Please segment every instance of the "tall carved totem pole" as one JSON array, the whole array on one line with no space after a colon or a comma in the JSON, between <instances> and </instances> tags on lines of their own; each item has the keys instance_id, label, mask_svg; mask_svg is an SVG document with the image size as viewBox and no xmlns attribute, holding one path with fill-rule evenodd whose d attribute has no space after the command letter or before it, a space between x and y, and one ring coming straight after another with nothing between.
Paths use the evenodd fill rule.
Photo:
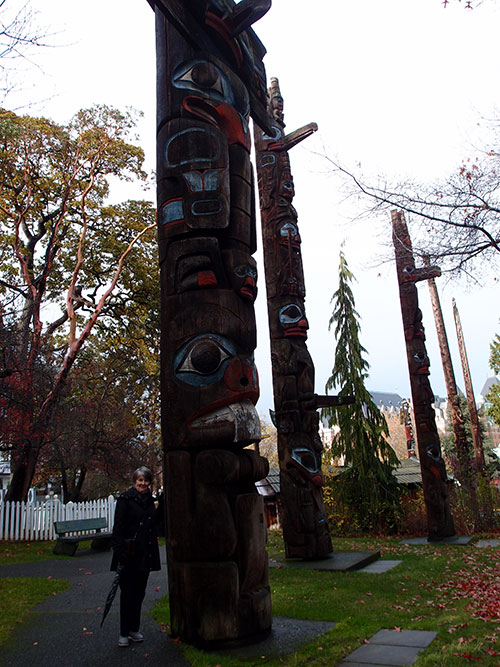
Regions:
<instances>
[{"instance_id":1,"label":"tall carved totem pole","mask_svg":"<svg viewBox=\"0 0 500 667\"><path fill-rule=\"evenodd\" d=\"M446 467L441 454L441 448L432 405L434 397L429 380L429 370L430 364L425 345L425 332L422 322L422 313L418 305L418 294L415 282L440 276L440 269L431 265L416 269L411 242L403 213L399 211L392 211L392 227L404 331L414 412L416 436L423 484L424 498L427 512L428 532L428 541L438 541L455 536L454 522L450 510Z\"/></svg>"},{"instance_id":2,"label":"tall carved totem pole","mask_svg":"<svg viewBox=\"0 0 500 667\"><path fill-rule=\"evenodd\" d=\"M255 145L260 198L269 324L270 328L275 410L280 468L280 489L282 504L282 524L287 557L322 558L331 553L332 548L323 501L321 461L322 443L318 434L319 418L317 409L327 404L338 404L334 397L318 397L314 392L314 365L306 345L308 325L305 312L305 291L297 213L292 204L294 193L288 150L315 131L318 127L312 123L288 135L284 136L283 103L277 79L271 79L269 113L275 119L271 134L255 125Z\"/></svg>"},{"instance_id":3,"label":"tall carved totem pole","mask_svg":"<svg viewBox=\"0 0 500 667\"><path fill-rule=\"evenodd\" d=\"M249 114L267 129L265 72L262 61L265 50L250 26L268 10L272 0L189 0L149 0L156 13L157 55L157 181L159 253L161 269L162 320L161 327L162 428L167 515L167 546L172 633L187 642L201 645L247 637L266 631L272 626L264 509L254 483L267 475L268 461L246 446L260 440L260 423L255 407L260 392L253 356L256 343L254 304L256 293L256 265L252 255L256 249L254 190L250 157Z\"/></svg>"}]
</instances>

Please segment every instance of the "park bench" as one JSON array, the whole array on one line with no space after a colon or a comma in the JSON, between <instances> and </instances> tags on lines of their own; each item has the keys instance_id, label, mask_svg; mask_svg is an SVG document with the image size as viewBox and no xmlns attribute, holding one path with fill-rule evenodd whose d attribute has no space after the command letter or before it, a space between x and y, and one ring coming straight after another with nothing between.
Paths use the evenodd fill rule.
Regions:
<instances>
[{"instance_id":1,"label":"park bench","mask_svg":"<svg viewBox=\"0 0 500 667\"><path fill-rule=\"evenodd\" d=\"M55 521L54 524L55 531L58 537L53 553L56 554L74 556L78 548L79 541L92 540L91 545L91 549L98 551L105 551L111 548L112 536L111 532L100 532L107 527L107 519L103 517L97 518L62 521ZM67 533L79 533L75 535L67 535Z\"/></svg>"}]
</instances>

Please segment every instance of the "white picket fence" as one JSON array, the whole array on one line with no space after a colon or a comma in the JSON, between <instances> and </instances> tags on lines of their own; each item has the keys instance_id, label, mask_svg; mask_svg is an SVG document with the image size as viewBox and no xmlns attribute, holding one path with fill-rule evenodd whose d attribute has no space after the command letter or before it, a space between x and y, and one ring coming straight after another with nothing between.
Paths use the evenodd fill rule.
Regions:
<instances>
[{"instance_id":1,"label":"white picket fence","mask_svg":"<svg viewBox=\"0 0 500 667\"><path fill-rule=\"evenodd\" d=\"M58 500L49 500L42 502L12 502L0 501L0 540L27 541L54 540L56 536L54 529L54 521L81 519L103 517L107 519L108 529L112 531L116 501L112 495L108 498L78 503L71 502L64 504Z\"/></svg>"}]
</instances>

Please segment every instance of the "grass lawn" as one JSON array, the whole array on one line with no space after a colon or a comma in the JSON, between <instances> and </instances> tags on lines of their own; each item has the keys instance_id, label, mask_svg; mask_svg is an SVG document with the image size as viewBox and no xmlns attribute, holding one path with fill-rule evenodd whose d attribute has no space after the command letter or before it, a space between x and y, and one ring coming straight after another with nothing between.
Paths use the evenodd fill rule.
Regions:
<instances>
[{"instance_id":1,"label":"grass lawn","mask_svg":"<svg viewBox=\"0 0 500 667\"><path fill-rule=\"evenodd\" d=\"M52 559L64 559L68 556L57 556L52 553L55 545L55 541L31 541L33 542L0 541L0 565L5 565L24 562L41 561ZM86 543L82 543L81 548L86 548Z\"/></svg>"},{"instance_id":2,"label":"grass lawn","mask_svg":"<svg viewBox=\"0 0 500 667\"><path fill-rule=\"evenodd\" d=\"M257 664L276 665L337 665L348 654L381 628L398 629L435 630L439 633L433 643L417 658L416 667L454 666L474 662L498 667L500 663L500 549L470 546L402 546L397 539L371 539L333 539L335 551L351 551L380 550L382 560L403 560L400 565L383 574L324 572L284 569L270 569L270 578L274 615L303 619L333 621L338 624L323 637L290 656L279 659L262 658ZM186 658L196 667L237 667L248 664L183 646ZM278 559L283 558L281 537L271 533L268 546L271 557ZM168 625L168 602L165 597L155 608L153 615L161 624Z\"/></svg>"},{"instance_id":3,"label":"grass lawn","mask_svg":"<svg viewBox=\"0 0 500 667\"><path fill-rule=\"evenodd\" d=\"M44 599L68 589L70 583L64 580L38 578L4 577L0 583L0 645L3 645L18 623L22 622L33 607ZM15 542L0 541L0 565L5 565L26 562L63 559L67 556L57 556L53 554L54 541Z\"/></svg>"},{"instance_id":4,"label":"grass lawn","mask_svg":"<svg viewBox=\"0 0 500 667\"><path fill-rule=\"evenodd\" d=\"M380 550L382 559L403 561L400 565L383 574L324 572L285 569L270 569L270 578L274 615L302 619L334 621L337 625L320 639L288 657L273 659L263 656L259 662L240 662L181 645L186 657L194 667L239 667L248 664L334 666L381 628L398 629L436 630L439 634L432 644L417 658L416 667L455 666L475 662L485 665L500 667L500 549L469 546L403 546L398 539L379 538L333 539L335 551L351 551ZM0 644L32 606L45 597L64 590L68 584L58 580L5 578L0 585ZM0 542L0 564L62 558L52 555L53 542L13 543ZM279 560L284 558L281 535L270 532L268 547L271 558ZM168 629L169 614L166 596L154 607L153 616Z\"/></svg>"}]
</instances>

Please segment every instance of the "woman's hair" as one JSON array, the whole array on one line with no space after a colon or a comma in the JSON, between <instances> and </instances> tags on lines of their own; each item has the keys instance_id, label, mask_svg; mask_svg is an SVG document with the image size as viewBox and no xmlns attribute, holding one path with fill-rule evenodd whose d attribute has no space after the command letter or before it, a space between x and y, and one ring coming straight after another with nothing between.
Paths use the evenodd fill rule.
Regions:
<instances>
[{"instance_id":1,"label":"woman's hair","mask_svg":"<svg viewBox=\"0 0 500 667\"><path fill-rule=\"evenodd\" d=\"M132 477L134 482L141 476L142 476L151 484L152 484L153 478L153 474L151 470L147 467L145 466L141 466L135 470Z\"/></svg>"}]
</instances>

